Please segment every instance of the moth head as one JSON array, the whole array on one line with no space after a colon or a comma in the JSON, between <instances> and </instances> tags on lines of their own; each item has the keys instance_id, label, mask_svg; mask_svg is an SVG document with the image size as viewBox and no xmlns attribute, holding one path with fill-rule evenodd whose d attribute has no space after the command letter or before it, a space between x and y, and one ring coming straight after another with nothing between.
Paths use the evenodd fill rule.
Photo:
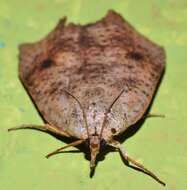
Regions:
<instances>
[{"instance_id":1,"label":"moth head","mask_svg":"<svg viewBox=\"0 0 187 190\"><path fill-rule=\"evenodd\" d=\"M86 141L88 146L89 146L91 156L90 154L91 159L90 162L90 167L91 171L94 170L96 163L96 158L98 154L105 145L105 140L100 138L100 136L98 135L90 135L88 139Z\"/></svg>"}]
</instances>

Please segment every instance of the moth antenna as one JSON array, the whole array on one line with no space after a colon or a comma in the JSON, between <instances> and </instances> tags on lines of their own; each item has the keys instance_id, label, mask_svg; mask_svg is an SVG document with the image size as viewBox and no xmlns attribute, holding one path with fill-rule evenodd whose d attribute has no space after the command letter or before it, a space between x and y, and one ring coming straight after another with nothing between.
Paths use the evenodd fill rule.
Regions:
<instances>
[{"instance_id":1,"label":"moth antenna","mask_svg":"<svg viewBox=\"0 0 187 190\"><path fill-rule=\"evenodd\" d=\"M115 103L119 98L124 91L125 90L124 88L112 102L109 106L106 112L105 113L102 125L100 135L100 139L101 139L104 127L105 127L106 120L107 118L107 114L108 114Z\"/></svg>"},{"instance_id":2,"label":"moth antenna","mask_svg":"<svg viewBox=\"0 0 187 190\"><path fill-rule=\"evenodd\" d=\"M65 92L69 95L76 100L79 105L81 109L83 114L83 118L85 122L87 132L88 138L89 136L88 124L87 121L86 114L83 108L81 102L77 99L79 98L77 98L72 94L66 90L64 89L63 91Z\"/></svg>"}]
</instances>

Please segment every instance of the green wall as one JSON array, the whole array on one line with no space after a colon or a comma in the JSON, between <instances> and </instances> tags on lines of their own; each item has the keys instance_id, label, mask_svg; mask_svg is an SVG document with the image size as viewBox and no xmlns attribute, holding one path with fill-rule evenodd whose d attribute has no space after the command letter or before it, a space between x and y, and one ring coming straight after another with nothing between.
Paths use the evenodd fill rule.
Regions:
<instances>
[{"instance_id":1,"label":"green wall","mask_svg":"<svg viewBox=\"0 0 187 190\"><path fill-rule=\"evenodd\" d=\"M77 153L59 154L48 160L44 156L49 152L65 144L49 135L30 130L11 133L6 132L8 128L25 123L42 124L42 120L18 79L17 64L18 66L18 48L19 43L36 41L48 33L56 24L60 18L66 15L69 21L80 23L92 22L104 16L108 9L113 9L119 12L132 24L141 32L154 41L164 46L167 53L167 67L164 77L154 101L151 112L162 113L166 115L165 119L157 118L148 118L138 132L124 142L124 145L130 154L151 169L167 183L166 190L181 190L187 188L187 76L187 0L181 0L105 0L31 0L26 2L26 0L0 0L0 122L0 189L3 190L57 190L61 189L92 190L97 190L101 189L114 190L122 189L131 190L139 189L146 190L157 190L165 188L150 177L124 165L118 153L114 152L108 153L103 160L98 163L94 177L90 180L89 175L89 161L86 160L83 153Z\"/></svg>"}]
</instances>

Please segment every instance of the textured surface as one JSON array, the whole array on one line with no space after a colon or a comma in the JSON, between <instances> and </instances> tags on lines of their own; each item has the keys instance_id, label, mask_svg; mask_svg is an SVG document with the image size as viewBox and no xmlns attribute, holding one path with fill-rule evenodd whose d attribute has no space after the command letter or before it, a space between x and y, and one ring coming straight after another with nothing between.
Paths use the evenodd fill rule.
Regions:
<instances>
[{"instance_id":1,"label":"textured surface","mask_svg":"<svg viewBox=\"0 0 187 190\"><path fill-rule=\"evenodd\" d=\"M7 134L7 128L24 123L42 123L40 118L21 85L17 77L17 48L18 44L28 41L28 39L35 41L49 32L61 16L67 15L70 21L83 23L94 21L104 15L109 8L117 9L125 18L144 34L155 41L163 45L167 51L167 67L165 76L155 100L152 108L152 112L164 113L167 117L164 119L148 119L137 133L133 137L128 139L124 144L129 152L137 158L155 171L166 181L167 185L166 189L184 189L187 183L184 176L187 174L186 161L186 135L187 129L185 124L187 120L186 109L187 104L185 98L187 94L186 72L187 68L185 51L187 42L186 33L187 26L186 25L187 9L185 1L173 1L171 0L154 3L150 1L133 1L118 1L109 1L106 6L104 1L101 1L99 9L94 1L85 2L83 1L33 1L27 4L29 8L25 10L26 4L22 1L11 1L1 1L0 25L1 29L0 34L0 70L1 126L0 161L1 169L0 174L1 178L0 183L5 190L13 189L57 189L65 187L69 189L109 189L127 187L130 189L136 189L141 186L144 189L159 189L163 188L152 179L130 168L124 166L119 157L116 153L110 153L105 157L104 162L100 162L97 168L97 171L93 179L88 179L88 161L83 159L83 154L65 154L56 156L50 160L46 160L43 156L63 143L47 135L33 131L24 131L17 133ZM15 15L15 5L17 10Z\"/></svg>"},{"instance_id":2,"label":"textured surface","mask_svg":"<svg viewBox=\"0 0 187 190\"><path fill-rule=\"evenodd\" d=\"M88 129L89 135L101 135L106 140L110 139L114 135L118 135L141 118L150 103L165 64L165 54L163 49L145 38L135 31L120 15L113 11L109 11L105 17L93 24L82 25L77 25L70 23L66 23L66 18L62 19L51 33L45 38L39 42L28 44L22 44L20 47L20 55L19 74L21 80L36 104L43 117L51 124L72 136L81 139L87 139L88 135L85 126L82 111L78 103L63 90L68 91L80 101L88 123ZM102 124L106 113L109 107L116 97L118 97L106 119L106 123L102 131Z\"/></svg>"}]
</instances>

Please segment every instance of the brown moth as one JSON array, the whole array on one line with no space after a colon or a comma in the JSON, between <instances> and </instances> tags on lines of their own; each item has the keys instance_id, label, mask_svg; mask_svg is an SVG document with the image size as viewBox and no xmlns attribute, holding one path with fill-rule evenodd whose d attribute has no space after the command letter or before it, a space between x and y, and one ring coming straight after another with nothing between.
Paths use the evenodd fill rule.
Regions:
<instances>
[{"instance_id":1,"label":"brown moth","mask_svg":"<svg viewBox=\"0 0 187 190\"><path fill-rule=\"evenodd\" d=\"M61 151L65 148L78 145L85 142L89 143L89 147L91 155L90 168L94 170L96 157L100 150L100 146L104 143L118 149L121 153L125 160L135 165L154 178L160 183L166 185L158 177L139 163L129 156L120 143L112 138L122 133L130 126L134 124L143 117L151 101L164 68L165 64L165 56L164 49L149 40L138 32L126 21L119 14L110 10L104 18L92 24L82 25L78 25L71 23L66 24L66 17L61 20L53 31L48 34L45 38L35 43L24 44L20 46L20 53L19 76L21 80L46 122L44 126L32 125L24 125L8 130L25 129L38 129L42 131L46 131L63 136L76 138L77 140L49 154L48 157Z\"/></svg>"}]
</instances>

